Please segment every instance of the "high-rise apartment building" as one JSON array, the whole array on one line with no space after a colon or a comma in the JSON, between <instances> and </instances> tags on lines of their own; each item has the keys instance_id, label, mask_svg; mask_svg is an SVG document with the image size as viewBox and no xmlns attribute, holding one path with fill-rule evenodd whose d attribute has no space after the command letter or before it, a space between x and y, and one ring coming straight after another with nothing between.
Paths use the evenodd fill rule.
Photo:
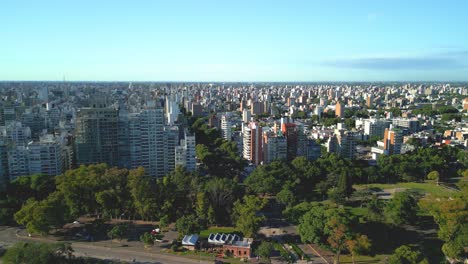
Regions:
<instances>
[{"instance_id":1,"label":"high-rise apartment building","mask_svg":"<svg viewBox=\"0 0 468 264\"><path fill-rule=\"evenodd\" d=\"M145 109L137 113L132 113L121 116L119 131L119 142L120 166L126 167L132 169L139 167L143 167L148 175L155 177L162 177L169 171L166 167L166 146L164 126L164 114L163 109Z\"/></svg>"},{"instance_id":2,"label":"high-rise apartment building","mask_svg":"<svg viewBox=\"0 0 468 264\"><path fill-rule=\"evenodd\" d=\"M267 131L263 133L263 162L266 164L270 163L276 160L286 160L287 156L287 143L285 138L281 131L279 131L276 133L273 131Z\"/></svg>"},{"instance_id":3,"label":"high-rise apartment building","mask_svg":"<svg viewBox=\"0 0 468 264\"><path fill-rule=\"evenodd\" d=\"M118 140L118 110L102 105L92 107L82 108L77 111L76 128L75 134L76 136L75 144L76 152L76 161L78 165L85 164L105 163L112 167L113 166L117 166L119 157L118 148L119 143Z\"/></svg>"},{"instance_id":4,"label":"high-rise apartment building","mask_svg":"<svg viewBox=\"0 0 468 264\"><path fill-rule=\"evenodd\" d=\"M226 115L222 115L221 120L221 132L222 138L228 140L232 140L232 123L230 120L230 119L229 115L225 114Z\"/></svg>"},{"instance_id":5,"label":"high-rise apartment building","mask_svg":"<svg viewBox=\"0 0 468 264\"><path fill-rule=\"evenodd\" d=\"M371 137L376 136L380 138L383 138L384 134L386 128L389 128L391 124L391 120L377 119L367 119L365 120L364 121L364 133L365 135L369 135Z\"/></svg>"},{"instance_id":6,"label":"high-rise apartment building","mask_svg":"<svg viewBox=\"0 0 468 264\"><path fill-rule=\"evenodd\" d=\"M388 128L385 130L384 141L383 139L385 153L388 155L400 154L403 142L403 137L402 132L400 129L396 128Z\"/></svg>"},{"instance_id":7,"label":"high-rise apartment building","mask_svg":"<svg viewBox=\"0 0 468 264\"><path fill-rule=\"evenodd\" d=\"M195 148L196 146L195 135L188 132L188 130L184 130L184 138L180 142L180 146L175 147L175 166L183 166L186 170L190 171L194 171L196 168L196 157Z\"/></svg>"},{"instance_id":8,"label":"high-rise apartment building","mask_svg":"<svg viewBox=\"0 0 468 264\"><path fill-rule=\"evenodd\" d=\"M165 160L164 165L165 163L165 169L166 173L168 173L174 170L176 165L175 164L175 150L176 148L179 144L179 127L177 126L166 126L164 129L165 154Z\"/></svg>"},{"instance_id":9,"label":"high-rise apartment building","mask_svg":"<svg viewBox=\"0 0 468 264\"><path fill-rule=\"evenodd\" d=\"M295 123L282 123L281 126L281 130L287 141L287 159L288 161L292 161L297 155L298 147L298 129Z\"/></svg>"},{"instance_id":10,"label":"high-rise apartment building","mask_svg":"<svg viewBox=\"0 0 468 264\"><path fill-rule=\"evenodd\" d=\"M19 145L10 147L7 152L8 168L8 174L11 181L18 177L35 174L45 174L51 176L61 175L65 170L64 152L61 141L57 140L51 135L48 137L41 138L41 140L36 142L32 142L26 145Z\"/></svg>"},{"instance_id":11,"label":"high-rise apartment building","mask_svg":"<svg viewBox=\"0 0 468 264\"><path fill-rule=\"evenodd\" d=\"M336 103L335 112L335 116L340 118L344 118L344 113L345 107L343 103L344 102L339 101Z\"/></svg>"},{"instance_id":12,"label":"high-rise apartment building","mask_svg":"<svg viewBox=\"0 0 468 264\"><path fill-rule=\"evenodd\" d=\"M257 165L261 163L263 159L262 140L262 129L257 122L250 122L247 126L243 126L243 157L247 160L251 161L253 164Z\"/></svg>"}]
</instances>

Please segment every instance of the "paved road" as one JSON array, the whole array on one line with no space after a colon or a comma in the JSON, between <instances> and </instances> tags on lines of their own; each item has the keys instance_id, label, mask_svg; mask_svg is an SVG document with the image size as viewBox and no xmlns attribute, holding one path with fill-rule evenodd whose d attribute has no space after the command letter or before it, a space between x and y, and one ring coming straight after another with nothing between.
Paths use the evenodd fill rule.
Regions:
<instances>
[{"instance_id":1,"label":"paved road","mask_svg":"<svg viewBox=\"0 0 468 264\"><path fill-rule=\"evenodd\" d=\"M93 245L85 242L73 242L72 245L76 256L83 256L101 259L112 259L138 263L166 264L177 263L184 264L207 263L214 263L211 261L203 261L192 259L166 254L151 252L135 248L111 248ZM20 229L12 227L4 227L0 226L0 246L8 247L17 242L22 241L54 242L40 238L30 238L22 236L18 237L16 233Z\"/></svg>"}]
</instances>

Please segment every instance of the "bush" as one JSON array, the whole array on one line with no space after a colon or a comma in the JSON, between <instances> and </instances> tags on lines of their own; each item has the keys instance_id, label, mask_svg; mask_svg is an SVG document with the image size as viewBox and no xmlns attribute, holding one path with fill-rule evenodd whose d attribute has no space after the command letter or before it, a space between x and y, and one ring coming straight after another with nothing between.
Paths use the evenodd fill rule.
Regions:
<instances>
[{"instance_id":1,"label":"bush","mask_svg":"<svg viewBox=\"0 0 468 264\"><path fill-rule=\"evenodd\" d=\"M140 241L141 241L146 245L154 245L154 239L152 235L153 234L151 234L147 232L145 233L144 234L140 236Z\"/></svg>"},{"instance_id":2,"label":"bush","mask_svg":"<svg viewBox=\"0 0 468 264\"><path fill-rule=\"evenodd\" d=\"M126 234L128 228L127 224L119 224L115 226L106 234L112 239L117 238L118 240L122 240Z\"/></svg>"}]
</instances>

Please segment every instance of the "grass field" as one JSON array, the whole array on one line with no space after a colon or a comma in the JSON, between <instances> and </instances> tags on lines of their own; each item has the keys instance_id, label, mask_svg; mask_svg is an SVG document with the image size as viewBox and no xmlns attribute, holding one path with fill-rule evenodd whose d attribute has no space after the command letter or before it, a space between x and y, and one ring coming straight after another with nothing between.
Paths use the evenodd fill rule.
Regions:
<instances>
[{"instance_id":1,"label":"grass field","mask_svg":"<svg viewBox=\"0 0 468 264\"><path fill-rule=\"evenodd\" d=\"M212 233L224 233L226 234L237 233L234 227L210 227L210 228L203 230L200 233L200 237L206 239Z\"/></svg>"},{"instance_id":2,"label":"grass field","mask_svg":"<svg viewBox=\"0 0 468 264\"><path fill-rule=\"evenodd\" d=\"M448 197L454 194L455 191L439 186L434 183L398 183L396 184L368 184L354 185L353 187L358 190L360 189L369 188L391 189L396 188L404 188L417 191L418 192L426 194L431 194L435 196L444 197Z\"/></svg>"}]
</instances>

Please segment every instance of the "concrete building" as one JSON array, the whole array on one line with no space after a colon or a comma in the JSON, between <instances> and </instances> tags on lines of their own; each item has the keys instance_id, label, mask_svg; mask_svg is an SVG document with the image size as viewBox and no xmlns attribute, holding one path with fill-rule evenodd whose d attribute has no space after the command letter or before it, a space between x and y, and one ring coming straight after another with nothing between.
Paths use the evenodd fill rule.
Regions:
<instances>
[{"instance_id":1,"label":"concrete building","mask_svg":"<svg viewBox=\"0 0 468 264\"><path fill-rule=\"evenodd\" d=\"M118 110L104 106L100 107L91 107L79 109L77 113L76 128L75 136L76 135L75 145L76 149L76 160L78 165L85 164L85 165L90 164L105 163L112 167L118 165L119 156L118 149Z\"/></svg>"},{"instance_id":2,"label":"concrete building","mask_svg":"<svg viewBox=\"0 0 468 264\"><path fill-rule=\"evenodd\" d=\"M190 134L188 130L184 130L184 137L185 138L180 141L180 146L177 146L175 150L175 165L178 166L182 166L186 168L186 170L190 171L194 171L196 168L196 155L195 148L196 146L195 135Z\"/></svg>"},{"instance_id":3,"label":"concrete building","mask_svg":"<svg viewBox=\"0 0 468 264\"><path fill-rule=\"evenodd\" d=\"M344 118L344 113L345 107L343 103L344 102L339 101L336 103L335 112L335 116L339 118Z\"/></svg>"},{"instance_id":4,"label":"concrete building","mask_svg":"<svg viewBox=\"0 0 468 264\"><path fill-rule=\"evenodd\" d=\"M221 116L221 134L222 138L230 141L231 139L232 141L232 123L230 120L230 116L227 114Z\"/></svg>"},{"instance_id":5,"label":"concrete building","mask_svg":"<svg viewBox=\"0 0 468 264\"><path fill-rule=\"evenodd\" d=\"M344 158L351 159L351 160L355 158L356 152L357 141L355 132L343 130L336 129L332 137L330 137L327 143L327 152L335 153Z\"/></svg>"},{"instance_id":6,"label":"concrete building","mask_svg":"<svg viewBox=\"0 0 468 264\"><path fill-rule=\"evenodd\" d=\"M401 130L397 128L392 128L388 129L388 127L385 131L384 140L383 139L384 144L384 148L385 152L389 155L400 154L403 142L403 135Z\"/></svg>"},{"instance_id":7,"label":"concrete building","mask_svg":"<svg viewBox=\"0 0 468 264\"><path fill-rule=\"evenodd\" d=\"M380 138L383 138L384 134L386 128L389 128L391 124L391 120L377 119L368 119L364 120L364 134L369 136L370 137L376 136Z\"/></svg>"},{"instance_id":8,"label":"concrete building","mask_svg":"<svg viewBox=\"0 0 468 264\"><path fill-rule=\"evenodd\" d=\"M175 160L175 150L176 148L179 144L180 139L179 138L179 127L177 126L165 126L164 131L164 139L165 151L164 158L165 172L166 174L174 170L176 165Z\"/></svg>"},{"instance_id":9,"label":"concrete building","mask_svg":"<svg viewBox=\"0 0 468 264\"><path fill-rule=\"evenodd\" d=\"M261 163L263 159L262 140L262 128L255 122L250 122L247 126L243 126L243 157L247 160L251 161L253 164L257 165Z\"/></svg>"},{"instance_id":10,"label":"concrete building","mask_svg":"<svg viewBox=\"0 0 468 264\"><path fill-rule=\"evenodd\" d=\"M51 176L59 175L63 173L65 168L65 163L63 153L62 143L51 135L47 137L41 138L41 140L37 142L31 142L26 145L19 145L11 147L7 150L8 170L9 179L13 180L21 176L25 176L35 174L43 174Z\"/></svg>"},{"instance_id":11,"label":"concrete building","mask_svg":"<svg viewBox=\"0 0 468 264\"><path fill-rule=\"evenodd\" d=\"M277 134L273 131L267 131L263 133L263 162L266 164L270 163L276 160L287 160L287 143L286 139L280 130Z\"/></svg>"},{"instance_id":12,"label":"concrete building","mask_svg":"<svg viewBox=\"0 0 468 264\"><path fill-rule=\"evenodd\" d=\"M146 109L138 113L132 113L120 116L119 155L119 164L124 167L131 169L143 167L148 175L155 177L163 177L168 171L166 156L166 150L167 138L165 138L164 123L164 114L162 109Z\"/></svg>"},{"instance_id":13,"label":"concrete building","mask_svg":"<svg viewBox=\"0 0 468 264\"><path fill-rule=\"evenodd\" d=\"M242 119L243 123L249 123L251 120L251 114L247 109L243 109L242 114Z\"/></svg>"},{"instance_id":14,"label":"concrete building","mask_svg":"<svg viewBox=\"0 0 468 264\"><path fill-rule=\"evenodd\" d=\"M392 119L392 121L393 126L396 127L404 128L408 129L409 133L414 133L419 131L420 129L420 124L418 119L412 118L414 119L400 118L396 118Z\"/></svg>"},{"instance_id":15,"label":"concrete building","mask_svg":"<svg viewBox=\"0 0 468 264\"><path fill-rule=\"evenodd\" d=\"M282 123L281 126L281 130L287 141L287 159L288 161L292 161L297 155L298 147L298 129L295 123Z\"/></svg>"},{"instance_id":16,"label":"concrete building","mask_svg":"<svg viewBox=\"0 0 468 264\"><path fill-rule=\"evenodd\" d=\"M264 105L262 102L255 101L257 102L253 102L251 106L251 114L254 115L260 115L264 113L265 112Z\"/></svg>"},{"instance_id":17,"label":"concrete building","mask_svg":"<svg viewBox=\"0 0 468 264\"><path fill-rule=\"evenodd\" d=\"M28 156L29 166L29 174L45 174L51 176L61 175L64 171L65 160L64 162L62 145L59 141L50 136L38 142L34 142L29 144L27 148L29 157Z\"/></svg>"}]
</instances>

